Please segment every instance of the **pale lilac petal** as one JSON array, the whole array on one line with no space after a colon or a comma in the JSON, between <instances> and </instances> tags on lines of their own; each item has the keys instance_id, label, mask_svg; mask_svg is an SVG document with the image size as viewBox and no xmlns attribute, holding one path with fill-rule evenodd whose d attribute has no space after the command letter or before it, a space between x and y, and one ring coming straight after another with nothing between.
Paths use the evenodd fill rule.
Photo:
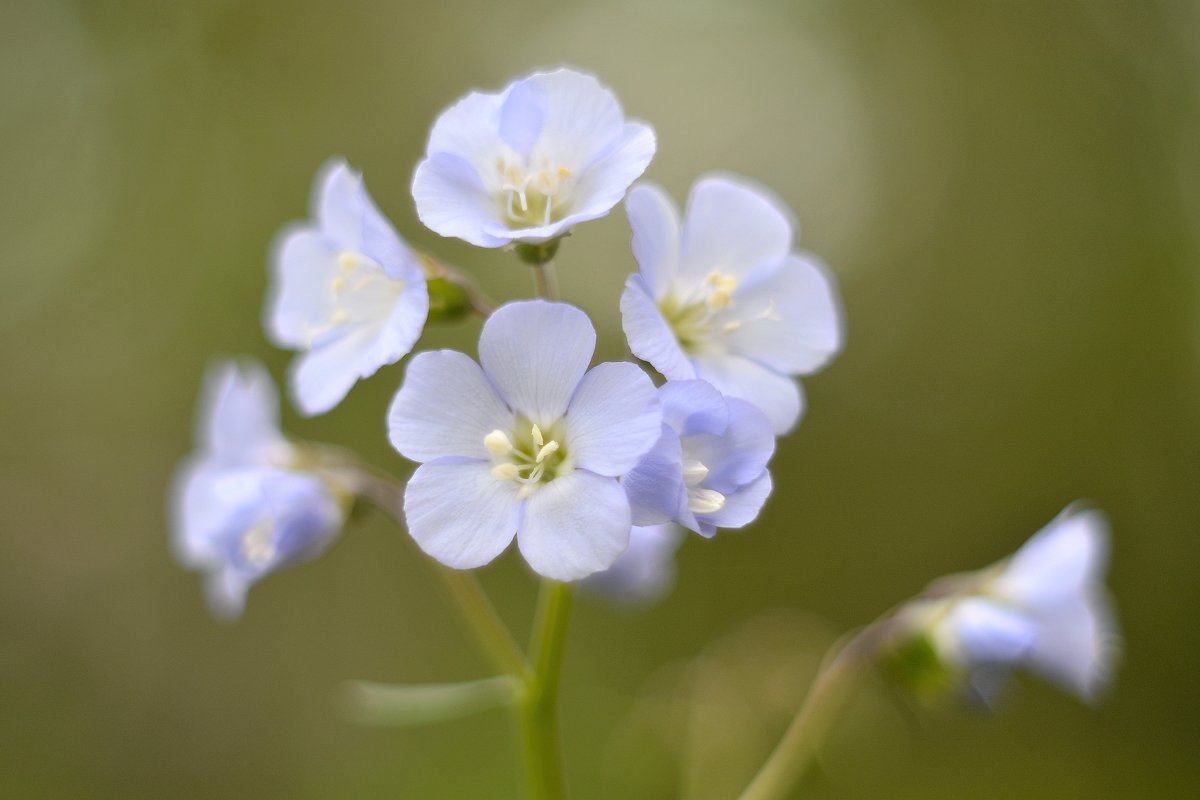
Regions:
<instances>
[{"instance_id":1,"label":"pale lilac petal","mask_svg":"<svg viewBox=\"0 0 1200 800\"><path fill-rule=\"evenodd\" d=\"M727 398L729 425L720 438L705 436L689 440L688 453L710 468L703 485L726 494L759 478L766 468L774 452L775 440L773 429L765 416L756 406L736 398Z\"/></svg>"},{"instance_id":2,"label":"pale lilac petal","mask_svg":"<svg viewBox=\"0 0 1200 800\"><path fill-rule=\"evenodd\" d=\"M522 81L515 84L506 94L499 110L498 133L505 143L523 157L527 157L541 134L545 123L545 113L542 102L536 87L530 81Z\"/></svg>"},{"instance_id":3,"label":"pale lilac petal","mask_svg":"<svg viewBox=\"0 0 1200 800\"><path fill-rule=\"evenodd\" d=\"M315 321L329 320L333 312L335 299L328 287L337 270L337 256L341 249L333 239L315 229L305 226L293 226L284 230L273 245L271 259L273 276L266 306L265 326L268 337L277 346L289 349L306 349L313 344Z\"/></svg>"},{"instance_id":4,"label":"pale lilac petal","mask_svg":"<svg viewBox=\"0 0 1200 800\"><path fill-rule=\"evenodd\" d=\"M447 456L458 456L487 460L490 456L483 439L494 429L511 430L514 416L477 364L464 354L449 349L417 354L408 365L403 382L390 407L388 414L389 437L392 444L405 457L420 463Z\"/></svg>"},{"instance_id":5,"label":"pale lilac petal","mask_svg":"<svg viewBox=\"0 0 1200 800\"><path fill-rule=\"evenodd\" d=\"M656 441L663 422L655 387L646 374L634 364L610 362L598 365L583 376L570 402L566 416L567 436L571 449L570 454L577 466L601 475L616 477L630 470Z\"/></svg>"},{"instance_id":6,"label":"pale lilac petal","mask_svg":"<svg viewBox=\"0 0 1200 800\"><path fill-rule=\"evenodd\" d=\"M1036 640L1036 629L1033 623L1018 611L1005 608L985 599L969 598L955 604L946 622L957 646L968 663L1001 664L1014 665L1025 657L1032 649Z\"/></svg>"},{"instance_id":7,"label":"pale lilac petal","mask_svg":"<svg viewBox=\"0 0 1200 800\"><path fill-rule=\"evenodd\" d=\"M826 267L811 257L791 255L765 279L739 292L736 305L727 312L730 321L738 325L724 340L730 351L758 361L782 373L808 374L821 368L840 351L843 341L842 315L833 278Z\"/></svg>"},{"instance_id":8,"label":"pale lilac petal","mask_svg":"<svg viewBox=\"0 0 1200 800\"><path fill-rule=\"evenodd\" d=\"M1011 558L998 582L997 592L1031 609L1046 611L1059 604L1082 596L1100 583L1107 564L1109 530L1106 518L1099 510L1069 508L1029 540Z\"/></svg>"},{"instance_id":9,"label":"pale lilac petal","mask_svg":"<svg viewBox=\"0 0 1200 800\"><path fill-rule=\"evenodd\" d=\"M1110 679L1120 642L1113 612L1106 597L1098 594L1091 598L1077 598L1071 602L1060 604L1053 615L1037 619L1037 636L1029 660L1030 668L1055 681L1085 700L1091 700Z\"/></svg>"},{"instance_id":10,"label":"pale lilac petal","mask_svg":"<svg viewBox=\"0 0 1200 800\"><path fill-rule=\"evenodd\" d=\"M476 167L462 157L451 153L438 152L431 155L419 164L414 175L412 191L418 215L422 223L441 236L458 238L481 247L499 247L512 241L512 237L492 235L486 228L490 224L503 228L499 200L488 193Z\"/></svg>"},{"instance_id":11,"label":"pale lilac petal","mask_svg":"<svg viewBox=\"0 0 1200 800\"><path fill-rule=\"evenodd\" d=\"M521 552L533 570L542 576L562 581L574 581L611 566L628 545L631 527L630 507L624 491L615 479L599 476L584 470L577 470L567 475L558 477L538 489L527 501L517 538Z\"/></svg>"},{"instance_id":12,"label":"pale lilac petal","mask_svg":"<svg viewBox=\"0 0 1200 800\"><path fill-rule=\"evenodd\" d=\"M536 97L542 113L542 125L536 155L549 156L574 170L588 167L595 157L608 153L622 133L624 122L622 110L614 94L602 85L594 76L565 68L546 73L536 73L515 84L510 93L527 93Z\"/></svg>"},{"instance_id":13,"label":"pale lilac petal","mask_svg":"<svg viewBox=\"0 0 1200 800\"><path fill-rule=\"evenodd\" d=\"M630 185L644 173L656 152L656 139L653 130L647 125L632 122L625 125L612 151L593 163L580 178L576 191L577 195L574 216L592 219L605 215L624 197Z\"/></svg>"},{"instance_id":14,"label":"pale lilac petal","mask_svg":"<svg viewBox=\"0 0 1200 800\"><path fill-rule=\"evenodd\" d=\"M663 422L671 426L681 437L709 434L719 436L725 433L729 424L730 414L726 398L708 382L699 380L672 380L658 389L663 411Z\"/></svg>"},{"instance_id":15,"label":"pale lilac petal","mask_svg":"<svg viewBox=\"0 0 1200 800\"><path fill-rule=\"evenodd\" d=\"M499 116L503 95L495 93L472 92L461 99L438 117L431 131L425 154L431 157L439 153L452 154L466 159L477 168L487 163L495 154L500 121Z\"/></svg>"},{"instance_id":16,"label":"pale lilac petal","mask_svg":"<svg viewBox=\"0 0 1200 800\"><path fill-rule=\"evenodd\" d=\"M301 353L292 362L290 373L290 385L293 402L302 414L310 416L327 412L339 403L358 380L374 374L382 365L377 356L375 341L379 331L368 328L349 329L337 339L323 344L320 348Z\"/></svg>"},{"instance_id":17,"label":"pale lilac petal","mask_svg":"<svg viewBox=\"0 0 1200 800\"><path fill-rule=\"evenodd\" d=\"M755 520L773 489L773 482L769 472L763 472L759 478L731 493L725 496L725 505L716 512L697 516L701 521L717 528L740 528Z\"/></svg>"},{"instance_id":18,"label":"pale lilac petal","mask_svg":"<svg viewBox=\"0 0 1200 800\"><path fill-rule=\"evenodd\" d=\"M638 358L649 363L668 380L687 380L697 377L694 365L681 348L675 335L659 310L641 275L636 274L629 277L620 301L623 328L628 340L631 351Z\"/></svg>"},{"instance_id":19,"label":"pale lilac petal","mask_svg":"<svg viewBox=\"0 0 1200 800\"><path fill-rule=\"evenodd\" d=\"M321 233L344 248L356 250L361 249L362 224L362 195L361 176L352 170L343 159L335 158L326 163L319 172L313 188L312 215L317 222Z\"/></svg>"},{"instance_id":20,"label":"pale lilac petal","mask_svg":"<svg viewBox=\"0 0 1200 800\"><path fill-rule=\"evenodd\" d=\"M624 474L621 481L629 499L633 523L637 525L652 525L666 522L676 518L686 506L687 499L682 470L682 452L679 438L674 429L664 424L657 442L633 469Z\"/></svg>"},{"instance_id":21,"label":"pale lilac petal","mask_svg":"<svg viewBox=\"0 0 1200 800\"><path fill-rule=\"evenodd\" d=\"M279 400L274 384L265 369L256 362L247 360L242 362L228 361L214 366L207 375L198 414L197 441L219 459L236 462L266 458L287 445L278 427Z\"/></svg>"},{"instance_id":22,"label":"pale lilac petal","mask_svg":"<svg viewBox=\"0 0 1200 800\"><path fill-rule=\"evenodd\" d=\"M512 409L524 415L536 424L548 426L562 417L591 359L595 345L595 331L585 313L567 304L533 300L506 304L491 315L484 324L479 343L480 360L486 374Z\"/></svg>"},{"instance_id":23,"label":"pale lilac petal","mask_svg":"<svg viewBox=\"0 0 1200 800\"><path fill-rule=\"evenodd\" d=\"M582 585L587 589L620 602L647 603L659 599L668 593L675 581L676 573L675 556L683 538L683 531L673 523L646 527L633 527L628 547L610 568L587 577Z\"/></svg>"},{"instance_id":24,"label":"pale lilac petal","mask_svg":"<svg viewBox=\"0 0 1200 800\"><path fill-rule=\"evenodd\" d=\"M439 461L421 465L409 481L405 494L405 515L411 535L424 552L445 565L460 569L474 568L489 563L507 547L516 532L521 504L514 483L496 479L490 472L491 463L479 461Z\"/></svg>"},{"instance_id":25,"label":"pale lilac petal","mask_svg":"<svg viewBox=\"0 0 1200 800\"><path fill-rule=\"evenodd\" d=\"M414 276L405 268L406 275L404 288L378 334L375 342L376 358L381 366L395 363L412 351L423 332L428 316L429 300L427 283L419 272Z\"/></svg>"},{"instance_id":26,"label":"pale lilac petal","mask_svg":"<svg viewBox=\"0 0 1200 800\"><path fill-rule=\"evenodd\" d=\"M625 205L632 233L632 250L640 268L640 272L651 296L658 298L665 294L678 266L680 243L680 224L678 212L670 197L656 184L641 183L629 192Z\"/></svg>"},{"instance_id":27,"label":"pale lilac petal","mask_svg":"<svg viewBox=\"0 0 1200 800\"><path fill-rule=\"evenodd\" d=\"M684 220L680 275L692 283L698 283L713 271L738 279L744 278L760 265L777 263L789 254L792 243L792 225L789 212L776 198L764 189L744 179L730 176L712 175L700 179L692 188Z\"/></svg>"},{"instance_id":28,"label":"pale lilac petal","mask_svg":"<svg viewBox=\"0 0 1200 800\"><path fill-rule=\"evenodd\" d=\"M742 357L729 355L700 358L695 361L696 376L706 380L725 395L743 399L759 407L768 418L776 435L783 435L789 432L799 420L803 409L803 399L799 385L794 379Z\"/></svg>"}]
</instances>

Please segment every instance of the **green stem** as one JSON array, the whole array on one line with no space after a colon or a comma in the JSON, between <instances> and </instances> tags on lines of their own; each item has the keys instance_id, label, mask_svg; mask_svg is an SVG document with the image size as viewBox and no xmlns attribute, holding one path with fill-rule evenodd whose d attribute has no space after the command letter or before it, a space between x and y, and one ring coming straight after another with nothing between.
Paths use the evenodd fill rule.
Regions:
<instances>
[{"instance_id":1,"label":"green stem","mask_svg":"<svg viewBox=\"0 0 1200 800\"><path fill-rule=\"evenodd\" d=\"M530 800L562 800L567 796L563 771L558 725L558 690L573 597L573 587L569 584L546 580L541 586L531 648L534 674L519 710Z\"/></svg>"},{"instance_id":2,"label":"green stem","mask_svg":"<svg viewBox=\"0 0 1200 800\"><path fill-rule=\"evenodd\" d=\"M559 294L555 266L553 261L547 261L539 263L532 264L531 268L536 292L539 297L553 301L559 300Z\"/></svg>"}]
</instances>

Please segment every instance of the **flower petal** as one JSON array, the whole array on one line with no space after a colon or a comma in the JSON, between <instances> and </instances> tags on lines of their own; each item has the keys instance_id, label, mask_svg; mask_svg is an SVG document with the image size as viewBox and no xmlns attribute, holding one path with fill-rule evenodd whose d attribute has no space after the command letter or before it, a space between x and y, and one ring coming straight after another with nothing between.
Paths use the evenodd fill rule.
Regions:
<instances>
[{"instance_id":1,"label":"flower petal","mask_svg":"<svg viewBox=\"0 0 1200 800\"><path fill-rule=\"evenodd\" d=\"M1012 557L998 581L997 592L1017 603L1044 613L1062 603L1083 597L1100 585L1107 561L1109 530L1106 518L1099 510L1069 507L1022 546Z\"/></svg>"},{"instance_id":2,"label":"flower petal","mask_svg":"<svg viewBox=\"0 0 1200 800\"><path fill-rule=\"evenodd\" d=\"M686 495L682 467L682 451L679 438L674 429L664 424L658 441L633 469L624 474L621 481L629 499L633 523L637 525L652 525L669 521L677 517L686 504Z\"/></svg>"},{"instance_id":3,"label":"flower petal","mask_svg":"<svg viewBox=\"0 0 1200 800\"><path fill-rule=\"evenodd\" d=\"M803 399L799 385L795 380L740 356L724 355L720 356L699 358L694 362L697 376L709 382L725 395L743 399L759 407L768 418L776 435L786 434L797 424L803 409Z\"/></svg>"},{"instance_id":4,"label":"flower petal","mask_svg":"<svg viewBox=\"0 0 1200 800\"><path fill-rule=\"evenodd\" d=\"M502 225L498 201L489 195L475 166L461 156L444 151L432 154L418 165L413 179L412 192L420 221L433 231L445 237L455 237L481 247L498 247L511 242L511 237L493 236L486 231L489 224Z\"/></svg>"},{"instance_id":5,"label":"flower petal","mask_svg":"<svg viewBox=\"0 0 1200 800\"><path fill-rule=\"evenodd\" d=\"M257 361L225 361L211 368L206 378L198 416L197 441L219 459L234 462L252 461L269 456L273 450L288 446L280 433L278 420L279 404L278 395L269 374Z\"/></svg>"},{"instance_id":6,"label":"flower petal","mask_svg":"<svg viewBox=\"0 0 1200 800\"><path fill-rule=\"evenodd\" d=\"M405 494L405 515L410 534L424 552L445 565L460 569L474 568L489 563L507 547L516 532L521 504L513 482L496 479L490 472L491 463L479 461L440 461L421 465L409 481Z\"/></svg>"},{"instance_id":7,"label":"flower petal","mask_svg":"<svg viewBox=\"0 0 1200 800\"><path fill-rule=\"evenodd\" d=\"M494 429L510 430L513 423L513 415L476 363L466 355L455 351L442 350L417 354L408 365L403 382L391 404L388 414L389 437L392 444L401 454L414 461L423 462L446 456L459 456L488 460L490 456L483 439Z\"/></svg>"},{"instance_id":8,"label":"flower petal","mask_svg":"<svg viewBox=\"0 0 1200 800\"><path fill-rule=\"evenodd\" d=\"M659 388L659 395L663 409L663 422L670 426L682 437L708 434L719 436L724 434L729 424L729 408L725 397L708 382L699 380L670 381Z\"/></svg>"},{"instance_id":9,"label":"flower petal","mask_svg":"<svg viewBox=\"0 0 1200 800\"><path fill-rule=\"evenodd\" d=\"M819 369L840 351L844 340L841 310L833 278L826 267L813 257L793 254L789 256L763 280L738 292L736 305L728 310L724 324L735 322L737 326L725 339L730 351L758 361L780 372L790 374L808 374Z\"/></svg>"},{"instance_id":10,"label":"flower petal","mask_svg":"<svg viewBox=\"0 0 1200 800\"><path fill-rule=\"evenodd\" d=\"M356 250L361 249L362 230L362 187L361 176L352 170L342 158L335 158L330 160L322 167L314 184L311 204L313 217L318 223L321 232L344 248Z\"/></svg>"},{"instance_id":11,"label":"flower petal","mask_svg":"<svg viewBox=\"0 0 1200 800\"><path fill-rule=\"evenodd\" d=\"M527 562L540 575L560 581L576 580L611 566L628 545L631 527L630 507L624 491L615 479L599 476L584 470L577 470L567 475L558 477L538 489L526 502L525 512L517 535L518 545Z\"/></svg>"},{"instance_id":12,"label":"flower petal","mask_svg":"<svg viewBox=\"0 0 1200 800\"><path fill-rule=\"evenodd\" d=\"M332 316L335 300L328 287L337 269L338 244L313 227L294 226L283 230L273 246L271 259L273 276L265 310L264 326L269 339L279 347L290 349L306 349L312 345L314 320L327 320Z\"/></svg>"},{"instance_id":13,"label":"flower petal","mask_svg":"<svg viewBox=\"0 0 1200 800\"><path fill-rule=\"evenodd\" d=\"M500 121L499 117L501 104L504 98L501 93L471 92L438 116L431 131L426 150L427 158L439 154L449 154L461 157L477 167L488 162L495 154Z\"/></svg>"},{"instance_id":14,"label":"flower petal","mask_svg":"<svg viewBox=\"0 0 1200 800\"><path fill-rule=\"evenodd\" d=\"M762 475L775 450L775 437L770 422L756 406L738 398L727 398L729 424L720 437L706 435L685 439L685 451L689 457L696 458L706 465L709 470L702 485L727 495L756 480Z\"/></svg>"},{"instance_id":15,"label":"flower petal","mask_svg":"<svg viewBox=\"0 0 1200 800\"><path fill-rule=\"evenodd\" d=\"M499 110L498 130L501 139L514 150L523 157L528 157L532 148L537 141L544 127L545 115L536 87L528 81L522 81L513 85L505 95Z\"/></svg>"},{"instance_id":16,"label":"flower petal","mask_svg":"<svg viewBox=\"0 0 1200 800\"><path fill-rule=\"evenodd\" d=\"M623 132L624 116L616 96L591 75L565 68L544 73L535 73L513 85L509 92L509 96L528 94L536 97L543 116L543 121L533 160L544 157L575 170L587 168L596 157L606 155Z\"/></svg>"},{"instance_id":17,"label":"flower petal","mask_svg":"<svg viewBox=\"0 0 1200 800\"><path fill-rule=\"evenodd\" d=\"M631 184L644 173L656 152L656 139L652 128L644 124L632 122L625 124L613 149L588 167L580 177L576 190L573 216L581 221L606 215L625 195Z\"/></svg>"},{"instance_id":18,"label":"flower petal","mask_svg":"<svg viewBox=\"0 0 1200 800\"><path fill-rule=\"evenodd\" d=\"M660 312L641 275L635 274L629 277L620 301L623 328L628 340L631 351L637 357L651 364L658 372L671 381L692 379L696 377L695 368L680 346L674 333Z\"/></svg>"},{"instance_id":19,"label":"flower petal","mask_svg":"<svg viewBox=\"0 0 1200 800\"><path fill-rule=\"evenodd\" d=\"M642 182L629 192L625 205L632 233L632 249L649 292L654 297L662 297L667 290L678 266L680 243L680 224L678 212L670 197L657 185Z\"/></svg>"},{"instance_id":20,"label":"flower petal","mask_svg":"<svg viewBox=\"0 0 1200 800\"><path fill-rule=\"evenodd\" d=\"M646 527L632 527L630 544L612 566L587 578L583 585L587 589L607 596L618 601L637 603L651 602L664 596L674 584L676 574L675 555L683 539L683 531L673 523Z\"/></svg>"},{"instance_id":21,"label":"flower petal","mask_svg":"<svg viewBox=\"0 0 1200 800\"><path fill-rule=\"evenodd\" d=\"M1091 598L1079 598L1059 606L1053 615L1034 619L1037 623L1037 636L1029 659L1030 667L1044 676L1055 681L1085 700L1091 700L1111 677L1114 661L1119 649L1119 637L1113 612L1107 598L1098 595Z\"/></svg>"},{"instance_id":22,"label":"flower petal","mask_svg":"<svg viewBox=\"0 0 1200 800\"><path fill-rule=\"evenodd\" d=\"M369 377L383 365L379 358L375 344L379 328L348 329L345 334L315 349L300 354L293 360L290 371L290 385L293 401L302 414L310 416L327 412L341 402L354 384L361 378Z\"/></svg>"},{"instance_id":23,"label":"flower petal","mask_svg":"<svg viewBox=\"0 0 1200 800\"><path fill-rule=\"evenodd\" d=\"M1033 648L1036 637L1036 628L1028 618L1018 612L982 598L967 598L955 604L946 622L952 632L955 643L969 663L1014 665L1025 657Z\"/></svg>"},{"instance_id":24,"label":"flower petal","mask_svg":"<svg viewBox=\"0 0 1200 800\"><path fill-rule=\"evenodd\" d=\"M602 475L616 477L630 470L657 440L662 423L662 415L654 385L643 371L634 364L609 362L598 365L583 376L570 402L565 419L570 452L577 466Z\"/></svg>"},{"instance_id":25,"label":"flower petal","mask_svg":"<svg viewBox=\"0 0 1200 800\"><path fill-rule=\"evenodd\" d=\"M766 190L742 178L718 175L711 175L700 179L692 188L684 220L680 275L691 285L702 281L714 270L739 280L749 275L756 266L780 262L790 252L793 237L790 215L782 204Z\"/></svg>"},{"instance_id":26,"label":"flower petal","mask_svg":"<svg viewBox=\"0 0 1200 800\"><path fill-rule=\"evenodd\" d=\"M484 324L479 343L479 355L484 371L511 408L539 425L548 426L562 418L594 352L595 331L584 312L567 304L533 300L506 304L491 315Z\"/></svg>"},{"instance_id":27,"label":"flower petal","mask_svg":"<svg viewBox=\"0 0 1200 800\"><path fill-rule=\"evenodd\" d=\"M755 520L773 489L773 483L770 473L764 471L758 479L725 496L725 504L716 512L699 516L700 521L718 528L740 528Z\"/></svg>"}]
</instances>

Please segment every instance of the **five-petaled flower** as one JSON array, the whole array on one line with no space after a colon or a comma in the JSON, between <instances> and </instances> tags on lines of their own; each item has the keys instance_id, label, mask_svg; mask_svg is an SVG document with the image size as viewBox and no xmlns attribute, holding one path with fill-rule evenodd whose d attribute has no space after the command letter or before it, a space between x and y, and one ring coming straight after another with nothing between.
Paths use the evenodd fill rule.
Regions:
<instances>
[{"instance_id":1,"label":"five-petaled flower","mask_svg":"<svg viewBox=\"0 0 1200 800\"><path fill-rule=\"evenodd\" d=\"M293 364L290 379L292 395L301 412L310 415L326 412L341 402L354 383L408 354L421 334L428 312L428 293L419 260L376 207L358 176L341 160L333 160L320 171L314 187L311 222L284 229L272 251L274 281L266 308L265 328L272 341L281 347L302 351Z\"/></svg>"},{"instance_id":2,"label":"five-petaled flower","mask_svg":"<svg viewBox=\"0 0 1200 800\"><path fill-rule=\"evenodd\" d=\"M441 114L431 131L425 157L415 171L412 190L421 222L436 232L484 247L499 247L513 242L540 243L562 236L575 224L604 216L621 200L630 185L643 173L655 153L655 136L649 125L626 121L616 97L592 76L565 68L524 77L498 93L472 92Z\"/></svg>"},{"instance_id":3,"label":"five-petaled flower","mask_svg":"<svg viewBox=\"0 0 1200 800\"><path fill-rule=\"evenodd\" d=\"M462 353L447 350L422 353L413 358L389 412L389 439L400 453L421 464L407 485L404 508L410 533L424 551L448 566L471 569L492 561L516 537L521 554L538 574L558 580L574 580L610 566L628 544L631 525L630 503L617 478L630 470L658 439L662 418L653 384L639 368L629 363L605 363L588 370L595 346L595 331L584 313L571 305L536 300L511 303L497 310L484 324L479 343L480 365Z\"/></svg>"},{"instance_id":4,"label":"five-petaled flower","mask_svg":"<svg viewBox=\"0 0 1200 800\"><path fill-rule=\"evenodd\" d=\"M673 521L703 536L712 537L718 528L739 528L754 520L771 491L772 481L767 466L776 444L770 423L757 407L741 399L725 397L704 380L670 381L658 390L663 413L662 434L652 450L622 480L630 498L635 524L643 525Z\"/></svg>"},{"instance_id":5,"label":"five-petaled flower","mask_svg":"<svg viewBox=\"0 0 1200 800\"><path fill-rule=\"evenodd\" d=\"M1092 699L1110 677L1119 642L1114 615L1103 581L1107 563L1109 531L1105 516L1095 509L1068 507L1008 559L976 575L977 584L968 593L917 602L909 612L911 620L926 632L942 660L965 675L974 689L986 699L993 693L995 684L1014 666L1026 666L1085 699Z\"/></svg>"},{"instance_id":6,"label":"five-petaled flower","mask_svg":"<svg viewBox=\"0 0 1200 800\"><path fill-rule=\"evenodd\" d=\"M682 225L671 199L654 185L642 184L631 191L625 204L633 231L633 249L641 271L628 279L621 301L624 328L633 353L650 364L670 381L702 378L727 395L744 399L761 407L778 435L789 431L801 416L803 403L800 387L791 376L813 373L827 363L842 347L841 309L830 273L811 256L792 252L793 229L787 212L775 198L740 178L713 175L701 179L693 186Z\"/></svg>"},{"instance_id":7,"label":"five-petaled flower","mask_svg":"<svg viewBox=\"0 0 1200 800\"><path fill-rule=\"evenodd\" d=\"M318 556L332 543L343 523L348 495L345 489L330 475L301 468L302 456L281 434L277 423L278 399L268 374L258 364L227 362L211 370L201 400L197 433L197 452L177 469L171 498L174 549L182 564L206 573L208 598L215 613L228 617L240 614L249 587L262 577L284 566Z\"/></svg>"}]
</instances>

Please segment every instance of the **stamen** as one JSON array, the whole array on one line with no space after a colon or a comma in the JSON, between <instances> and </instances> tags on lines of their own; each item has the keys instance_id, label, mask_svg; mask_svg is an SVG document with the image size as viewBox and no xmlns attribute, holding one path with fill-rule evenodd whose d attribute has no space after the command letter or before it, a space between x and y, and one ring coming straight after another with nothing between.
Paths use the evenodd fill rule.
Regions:
<instances>
[{"instance_id":1,"label":"stamen","mask_svg":"<svg viewBox=\"0 0 1200 800\"><path fill-rule=\"evenodd\" d=\"M707 477L709 470L703 463L698 460L692 459L685 459L683 462L683 473L685 484L689 488L697 486Z\"/></svg>"},{"instance_id":2,"label":"stamen","mask_svg":"<svg viewBox=\"0 0 1200 800\"><path fill-rule=\"evenodd\" d=\"M544 461L546 457L557 451L559 448L559 442L552 440L543 445L539 450L534 460L539 464Z\"/></svg>"},{"instance_id":3,"label":"stamen","mask_svg":"<svg viewBox=\"0 0 1200 800\"><path fill-rule=\"evenodd\" d=\"M490 472L495 477L504 480L514 480L519 478L520 468L515 464L510 462L506 462L493 466Z\"/></svg>"},{"instance_id":4,"label":"stamen","mask_svg":"<svg viewBox=\"0 0 1200 800\"><path fill-rule=\"evenodd\" d=\"M513 447L512 443L508 436L502 430L496 429L487 434L484 439L485 447L495 456L503 456L512 451Z\"/></svg>"},{"instance_id":5,"label":"stamen","mask_svg":"<svg viewBox=\"0 0 1200 800\"><path fill-rule=\"evenodd\" d=\"M738 285L738 281L734 278L714 270L705 278L705 283L711 290L705 300L706 306L713 312L733 305L733 294Z\"/></svg>"},{"instance_id":6,"label":"stamen","mask_svg":"<svg viewBox=\"0 0 1200 800\"><path fill-rule=\"evenodd\" d=\"M338 261L340 268L346 271L350 271L354 269L357 263L358 258L356 253L349 251L344 251L338 257Z\"/></svg>"},{"instance_id":7,"label":"stamen","mask_svg":"<svg viewBox=\"0 0 1200 800\"><path fill-rule=\"evenodd\" d=\"M714 490L708 489L693 489L689 491L688 504L688 509L696 514L710 514L720 510L725 504L726 499L724 495Z\"/></svg>"},{"instance_id":8,"label":"stamen","mask_svg":"<svg viewBox=\"0 0 1200 800\"><path fill-rule=\"evenodd\" d=\"M276 549L273 541L274 523L270 518L264 518L259 520L243 533L241 543L242 554L249 563L258 566L268 563L275 557Z\"/></svg>"},{"instance_id":9,"label":"stamen","mask_svg":"<svg viewBox=\"0 0 1200 800\"><path fill-rule=\"evenodd\" d=\"M544 438L541 430L536 424L532 424L531 433L534 444L540 449L544 444Z\"/></svg>"}]
</instances>

